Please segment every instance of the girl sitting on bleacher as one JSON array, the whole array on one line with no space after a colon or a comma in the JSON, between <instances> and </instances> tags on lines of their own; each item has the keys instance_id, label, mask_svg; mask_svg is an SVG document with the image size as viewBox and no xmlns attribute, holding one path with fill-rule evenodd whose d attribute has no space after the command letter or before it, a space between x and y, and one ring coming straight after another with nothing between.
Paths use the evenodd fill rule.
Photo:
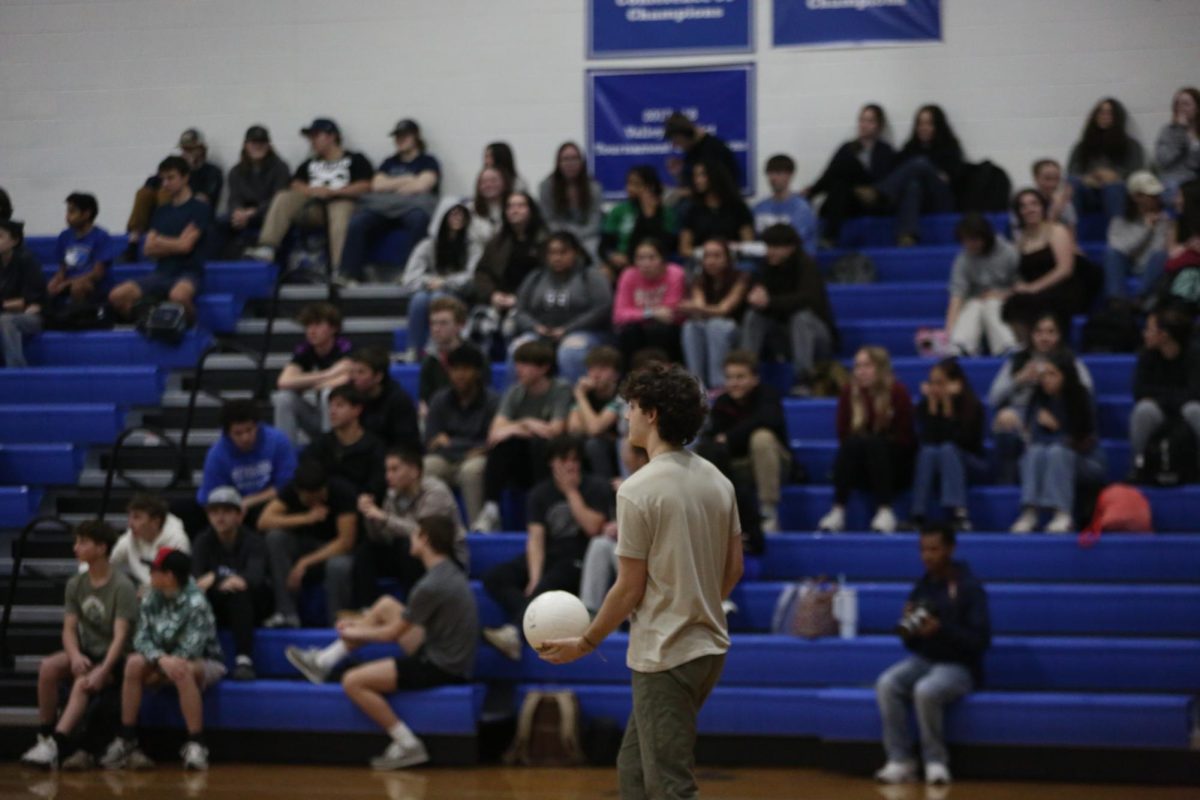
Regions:
<instances>
[{"instance_id":1,"label":"girl sitting on bleacher","mask_svg":"<svg viewBox=\"0 0 1200 800\"><path fill-rule=\"evenodd\" d=\"M1024 435L1027 445L1020 464L1022 512L1010 529L1012 533L1027 534L1037 527L1040 509L1050 512L1053 516L1044 529L1048 533L1068 533L1072 528L1076 484L1079 479L1101 481L1104 471L1103 451L1098 446L1095 415L1091 395L1080 381L1070 352L1058 351L1041 361L1037 386L1025 414Z\"/></svg>"},{"instance_id":2,"label":"girl sitting on bleacher","mask_svg":"<svg viewBox=\"0 0 1200 800\"><path fill-rule=\"evenodd\" d=\"M682 343L686 365L689 371L700 377L710 390L722 388L724 384L724 360L739 335L738 325L745 308L745 300L751 284L751 274L736 268L729 244L725 239L710 239L702 248L701 269L692 282L690 301L686 300L682 303L688 318L682 329Z\"/></svg>"}]
</instances>

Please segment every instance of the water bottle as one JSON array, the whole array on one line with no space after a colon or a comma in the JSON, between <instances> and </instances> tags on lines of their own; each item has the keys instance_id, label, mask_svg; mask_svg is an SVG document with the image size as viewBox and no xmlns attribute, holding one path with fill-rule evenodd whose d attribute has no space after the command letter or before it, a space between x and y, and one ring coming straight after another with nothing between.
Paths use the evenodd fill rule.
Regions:
<instances>
[{"instance_id":1,"label":"water bottle","mask_svg":"<svg viewBox=\"0 0 1200 800\"><path fill-rule=\"evenodd\" d=\"M857 634L858 610L858 599L857 590L846 586L843 576L839 576L838 588L834 595L833 602L833 613L839 624L839 634L842 639L854 639Z\"/></svg>"}]
</instances>

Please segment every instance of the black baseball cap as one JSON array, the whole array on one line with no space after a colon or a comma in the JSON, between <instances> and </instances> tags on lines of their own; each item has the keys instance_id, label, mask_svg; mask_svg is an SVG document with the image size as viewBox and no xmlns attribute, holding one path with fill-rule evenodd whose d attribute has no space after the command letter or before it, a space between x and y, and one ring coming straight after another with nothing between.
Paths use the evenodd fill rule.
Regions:
<instances>
[{"instance_id":1,"label":"black baseball cap","mask_svg":"<svg viewBox=\"0 0 1200 800\"><path fill-rule=\"evenodd\" d=\"M181 586L186 585L191 572L191 559L187 554L179 550L163 547L158 552L151 566L151 570L172 573Z\"/></svg>"},{"instance_id":2,"label":"black baseball cap","mask_svg":"<svg viewBox=\"0 0 1200 800\"><path fill-rule=\"evenodd\" d=\"M340 130L337 125L332 119L326 118L315 118L309 126L300 130L301 134L305 136L310 136L316 133L327 133L340 135Z\"/></svg>"},{"instance_id":3,"label":"black baseball cap","mask_svg":"<svg viewBox=\"0 0 1200 800\"><path fill-rule=\"evenodd\" d=\"M270 136L266 127L256 124L248 128L245 134L244 141L260 143L270 143Z\"/></svg>"},{"instance_id":4,"label":"black baseball cap","mask_svg":"<svg viewBox=\"0 0 1200 800\"><path fill-rule=\"evenodd\" d=\"M397 122L389 135L395 137L411 134L420 136L420 127L414 120L406 118Z\"/></svg>"},{"instance_id":5,"label":"black baseball cap","mask_svg":"<svg viewBox=\"0 0 1200 800\"><path fill-rule=\"evenodd\" d=\"M5 220L0 220L0 227L9 233L15 240L18 246L23 242L24 236L24 222L10 219Z\"/></svg>"}]
</instances>

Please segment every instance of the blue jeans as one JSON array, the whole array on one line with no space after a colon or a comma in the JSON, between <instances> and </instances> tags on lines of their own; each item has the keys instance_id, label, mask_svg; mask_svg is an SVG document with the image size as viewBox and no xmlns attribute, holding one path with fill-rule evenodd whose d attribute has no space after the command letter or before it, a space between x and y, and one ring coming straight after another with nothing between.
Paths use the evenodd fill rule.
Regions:
<instances>
[{"instance_id":1,"label":"blue jeans","mask_svg":"<svg viewBox=\"0 0 1200 800\"><path fill-rule=\"evenodd\" d=\"M714 317L706 319L687 320L682 327L682 346L686 366L690 372L702 378L709 389L724 387L724 359L732 347L738 332L736 320L724 317Z\"/></svg>"},{"instance_id":2,"label":"blue jeans","mask_svg":"<svg viewBox=\"0 0 1200 800\"><path fill-rule=\"evenodd\" d=\"M1050 509L1073 513L1077 481L1100 482L1105 478L1105 459L1099 447L1089 453L1081 454L1063 443L1032 443L1027 448L1020 462L1021 496L1022 506Z\"/></svg>"},{"instance_id":3,"label":"blue jeans","mask_svg":"<svg viewBox=\"0 0 1200 800\"><path fill-rule=\"evenodd\" d=\"M432 302L439 297L448 296L448 292L420 290L410 298L407 315L408 325L408 347L413 349L419 357L424 351L429 339L429 309Z\"/></svg>"},{"instance_id":4,"label":"blue jeans","mask_svg":"<svg viewBox=\"0 0 1200 800\"><path fill-rule=\"evenodd\" d=\"M1025 448L1025 443L1020 434L1013 432L1001 431L994 434L995 472L995 480L997 484L1008 485L1019 483L1019 463Z\"/></svg>"},{"instance_id":5,"label":"blue jeans","mask_svg":"<svg viewBox=\"0 0 1200 800\"><path fill-rule=\"evenodd\" d=\"M940 506L947 509L967 509L967 487L969 478L980 479L987 468L984 459L959 447L950 441L940 444L923 445L918 452L914 482L912 512L913 516L926 516L935 486L940 484L941 496Z\"/></svg>"},{"instance_id":6,"label":"blue jeans","mask_svg":"<svg viewBox=\"0 0 1200 800\"><path fill-rule=\"evenodd\" d=\"M1080 218L1088 212L1102 211L1106 226L1111 219L1124 213L1127 194L1127 190L1124 181L1105 184L1098 188L1088 187L1079 176L1070 176L1069 181L1073 188L1073 203Z\"/></svg>"},{"instance_id":7,"label":"blue jeans","mask_svg":"<svg viewBox=\"0 0 1200 800\"><path fill-rule=\"evenodd\" d=\"M936 167L925 156L917 156L904 162L876 185L877 190L888 197L895 208L897 236L918 236L920 215L923 211L927 213L944 213L954 210L954 197L949 183L941 178Z\"/></svg>"},{"instance_id":8,"label":"blue jeans","mask_svg":"<svg viewBox=\"0 0 1200 800\"><path fill-rule=\"evenodd\" d=\"M581 377L586 373L585 359L589 351L597 346L605 343L605 337L601 334L588 331L576 331L564 335L557 345L557 364L559 377L573 385ZM507 372L511 383L515 382L515 365L512 357L518 347L529 341L535 341L539 338L534 332L515 336L508 349Z\"/></svg>"},{"instance_id":9,"label":"blue jeans","mask_svg":"<svg viewBox=\"0 0 1200 800\"><path fill-rule=\"evenodd\" d=\"M355 211L350 219L341 258L339 271L343 276L355 280L363 280L372 240L381 232L401 227L408 228L418 240L427 229L430 221L429 214L422 210L415 208L411 209L398 218L390 218L366 209L360 208Z\"/></svg>"},{"instance_id":10,"label":"blue jeans","mask_svg":"<svg viewBox=\"0 0 1200 800\"><path fill-rule=\"evenodd\" d=\"M42 319L40 314L30 314L22 312L5 312L0 315L0 336L5 364L9 368L23 368L28 366L23 347L24 339L40 333L42 329Z\"/></svg>"},{"instance_id":11,"label":"blue jeans","mask_svg":"<svg viewBox=\"0 0 1200 800\"><path fill-rule=\"evenodd\" d=\"M916 713L925 763L948 764L948 755L944 740L944 708L972 690L973 682L970 672L964 665L950 662L935 663L914 655L888 668L875 683L877 701L882 723L884 745L888 762L912 762L914 753L906 705L911 698Z\"/></svg>"},{"instance_id":12,"label":"blue jeans","mask_svg":"<svg viewBox=\"0 0 1200 800\"><path fill-rule=\"evenodd\" d=\"M1103 262L1105 277L1105 295L1109 298L1123 298L1127 296L1126 286L1127 278L1135 273L1136 264L1128 255L1110 248L1105 251ZM1139 297L1147 295L1164 272L1168 254L1164 251L1157 251L1150 256L1140 277Z\"/></svg>"}]
</instances>

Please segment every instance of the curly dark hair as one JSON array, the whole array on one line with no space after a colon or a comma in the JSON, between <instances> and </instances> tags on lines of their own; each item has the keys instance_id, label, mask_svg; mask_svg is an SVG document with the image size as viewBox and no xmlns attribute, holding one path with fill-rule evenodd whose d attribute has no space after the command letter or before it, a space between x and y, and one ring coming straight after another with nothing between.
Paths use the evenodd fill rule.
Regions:
<instances>
[{"instance_id":1,"label":"curly dark hair","mask_svg":"<svg viewBox=\"0 0 1200 800\"><path fill-rule=\"evenodd\" d=\"M645 412L658 412L657 428L660 438L673 446L685 446L695 438L704 422L708 411L706 398L696 378L679 365L655 362L633 371L622 386L621 395L627 402L634 403Z\"/></svg>"}]
</instances>

